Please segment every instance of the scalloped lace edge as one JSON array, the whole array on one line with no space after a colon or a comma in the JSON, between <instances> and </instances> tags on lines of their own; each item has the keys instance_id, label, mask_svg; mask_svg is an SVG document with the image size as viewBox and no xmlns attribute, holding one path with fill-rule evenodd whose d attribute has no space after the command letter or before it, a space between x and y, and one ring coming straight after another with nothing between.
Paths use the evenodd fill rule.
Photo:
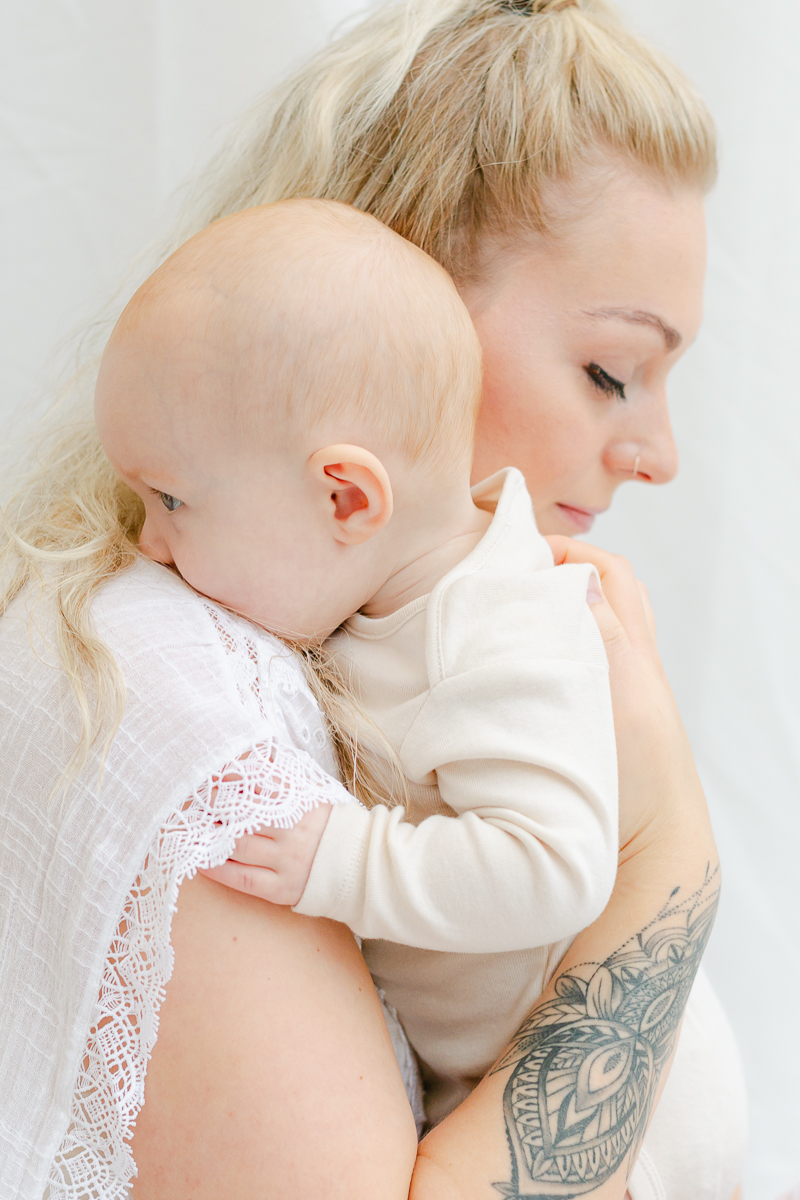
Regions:
<instances>
[{"instance_id":1,"label":"scalloped lace edge","mask_svg":"<svg viewBox=\"0 0 800 1200\"><path fill-rule=\"evenodd\" d=\"M264 824L289 828L318 803L356 802L344 787L327 774L306 754L271 738L254 744L248 751L206 778L160 828L143 868L127 897L122 916L106 957L100 991L73 1095L69 1128L52 1164L44 1200L127 1200L136 1169L129 1142L143 1101L146 1070L158 1032L159 1011L175 961L169 936L180 884L200 868L224 863L238 838Z\"/></svg>"}]
</instances>

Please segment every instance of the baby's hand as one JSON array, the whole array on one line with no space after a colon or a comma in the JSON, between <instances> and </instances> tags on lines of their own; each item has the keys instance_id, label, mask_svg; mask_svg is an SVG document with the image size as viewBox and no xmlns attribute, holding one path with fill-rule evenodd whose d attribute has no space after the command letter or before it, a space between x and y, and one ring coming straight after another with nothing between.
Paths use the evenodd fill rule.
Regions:
<instances>
[{"instance_id":1,"label":"baby's hand","mask_svg":"<svg viewBox=\"0 0 800 1200\"><path fill-rule=\"evenodd\" d=\"M262 827L255 834L245 835L237 841L230 858L220 866L202 870L202 874L229 887L281 905L296 905L304 891L315 855L330 814L331 804L321 804L305 814L297 824L289 829Z\"/></svg>"}]
</instances>

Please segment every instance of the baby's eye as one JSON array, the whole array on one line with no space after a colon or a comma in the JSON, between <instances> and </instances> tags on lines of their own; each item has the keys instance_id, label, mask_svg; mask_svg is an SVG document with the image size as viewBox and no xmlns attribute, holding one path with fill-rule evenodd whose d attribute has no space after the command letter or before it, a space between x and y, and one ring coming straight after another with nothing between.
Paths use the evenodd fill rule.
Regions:
<instances>
[{"instance_id":1,"label":"baby's eye","mask_svg":"<svg viewBox=\"0 0 800 1200\"><path fill-rule=\"evenodd\" d=\"M182 501L162 491L159 494L162 502L167 510L171 512L175 511L178 507L182 505Z\"/></svg>"}]
</instances>

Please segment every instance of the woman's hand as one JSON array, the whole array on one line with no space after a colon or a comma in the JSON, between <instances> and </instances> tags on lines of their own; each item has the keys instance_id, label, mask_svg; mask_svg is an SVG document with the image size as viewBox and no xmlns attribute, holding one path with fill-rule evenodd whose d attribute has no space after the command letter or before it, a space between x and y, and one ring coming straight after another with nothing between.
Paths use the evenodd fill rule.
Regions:
<instances>
[{"instance_id":1,"label":"woman's hand","mask_svg":"<svg viewBox=\"0 0 800 1200\"><path fill-rule=\"evenodd\" d=\"M636 578L626 559L572 539L554 536L547 538L557 565L568 562L591 563L597 569L602 585L602 595L587 595L608 655L619 764L620 802L620 848L623 857L668 826L694 812L696 818L706 822L705 802L688 739L658 654L654 620L646 589Z\"/></svg>"}]
</instances>

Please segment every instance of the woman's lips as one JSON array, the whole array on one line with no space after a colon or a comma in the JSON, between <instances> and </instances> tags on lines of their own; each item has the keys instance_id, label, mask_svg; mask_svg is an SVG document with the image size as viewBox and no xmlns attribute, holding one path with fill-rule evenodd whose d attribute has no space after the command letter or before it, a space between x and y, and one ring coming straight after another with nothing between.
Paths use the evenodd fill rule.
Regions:
<instances>
[{"instance_id":1,"label":"woman's lips","mask_svg":"<svg viewBox=\"0 0 800 1200\"><path fill-rule=\"evenodd\" d=\"M576 532L585 533L589 531L592 527L596 516L606 510L594 510L581 508L561 503L557 503L556 506L568 522L572 525Z\"/></svg>"}]
</instances>

